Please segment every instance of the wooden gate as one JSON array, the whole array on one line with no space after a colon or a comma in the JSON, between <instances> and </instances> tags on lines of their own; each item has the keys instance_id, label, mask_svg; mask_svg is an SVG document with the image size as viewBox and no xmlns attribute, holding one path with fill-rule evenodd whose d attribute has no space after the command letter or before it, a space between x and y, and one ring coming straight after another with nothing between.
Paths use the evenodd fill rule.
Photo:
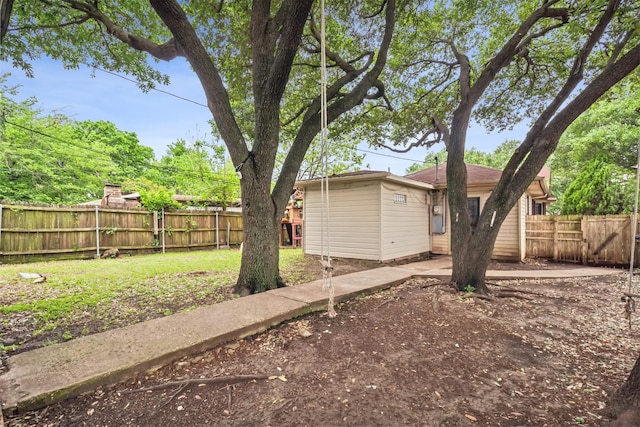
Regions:
<instances>
[{"instance_id":1,"label":"wooden gate","mask_svg":"<svg viewBox=\"0 0 640 427\"><path fill-rule=\"evenodd\" d=\"M628 215L602 216L584 216L576 215L554 216L537 215L526 217L526 256L532 258L548 258L556 261L603 265L629 265L632 237L631 223L632 217ZM640 265L638 261L639 255L636 250L635 264Z\"/></svg>"}]
</instances>

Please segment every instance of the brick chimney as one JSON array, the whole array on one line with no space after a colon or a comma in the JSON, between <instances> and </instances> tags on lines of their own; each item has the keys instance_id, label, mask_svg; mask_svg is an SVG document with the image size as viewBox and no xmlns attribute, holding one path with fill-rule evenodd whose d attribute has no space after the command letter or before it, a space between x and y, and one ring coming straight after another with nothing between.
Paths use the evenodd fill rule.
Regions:
<instances>
[{"instance_id":1,"label":"brick chimney","mask_svg":"<svg viewBox=\"0 0 640 427\"><path fill-rule=\"evenodd\" d=\"M101 204L102 206L117 207L122 207L126 206L126 200L122 196L121 186L114 184L105 184L104 189L104 195Z\"/></svg>"}]
</instances>

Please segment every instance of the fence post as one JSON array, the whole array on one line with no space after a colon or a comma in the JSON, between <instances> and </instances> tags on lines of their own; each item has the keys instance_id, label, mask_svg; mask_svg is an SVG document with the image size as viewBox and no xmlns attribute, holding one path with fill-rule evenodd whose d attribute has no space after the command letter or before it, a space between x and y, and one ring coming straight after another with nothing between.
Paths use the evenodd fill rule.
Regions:
<instances>
[{"instance_id":1,"label":"fence post","mask_svg":"<svg viewBox=\"0 0 640 427\"><path fill-rule=\"evenodd\" d=\"M219 244L219 228L218 217L218 213L216 210L215 215L215 233L216 245L216 249L220 249Z\"/></svg>"},{"instance_id":2,"label":"fence post","mask_svg":"<svg viewBox=\"0 0 640 427\"><path fill-rule=\"evenodd\" d=\"M99 209L97 205L95 207L96 233L96 257L99 258L100 256L100 239L99 234L100 236L99 223Z\"/></svg>"},{"instance_id":3,"label":"fence post","mask_svg":"<svg viewBox=\"0 0 640 427\"><path fill-rule=\"evenodd\" d=\"M165 211L163 207L162 209L162 252L164 255L165 251Z\"/></svg>"},{"instance_id":4,"label":"fence post","mask_svg":"<svg viewBox=\"0 0 640 427\"><path fill-rule=\"evenodd\" d=\"M558 228L558 217L554 215L553 220L553 259L554 261L558 261L558 248L559 242L558 235L559 237Z\"/></svg>"},{"instance_id":5,"label":"fence post","mask_svg":"<svg viewBox=\"0 0 640 427\"><path fill-rule=\"evenodd\" d=\"M588 261L588 241L587 237L588 219L584 214L581 218L582 245L581 256L581 260L582 264L586 265Z\"/></svg>"}]
</instances>

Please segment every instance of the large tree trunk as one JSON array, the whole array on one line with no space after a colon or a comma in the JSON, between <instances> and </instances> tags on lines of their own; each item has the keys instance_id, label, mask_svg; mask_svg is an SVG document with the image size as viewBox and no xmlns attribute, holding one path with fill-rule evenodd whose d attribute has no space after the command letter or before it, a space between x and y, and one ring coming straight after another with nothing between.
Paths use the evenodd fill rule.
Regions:
<instances>
[{"instance_id":1,"label":"large tree trunk","mask_svg":"<svg viewBox=\"0 0 640 427\"><path fill-rule=\"evenodd\" d=\"M640 425L640 356L636 362L631 372L626 380L622 385L610 398L606 410L606 414L615 420L609 425L616 426L623 426Z\"/></svg>"},{"instance_id":2,"label":"large tree trunk","mask_svg":"<svg viewBox=\"0 0 640 427\"><path fill-rule=\"evenodd\" d=\"M480 234L471 234L467 240L452 243L453 250L452 255L453 266L452 271L452 282L456 289L462 291L473 291L484 294L489 293L485 283L486 271L490 263L494 240L483 236Z\"/></svg>"},{"instance_id":3,"label":"large tree trunk","mask_svg":"<svg viewBox=\"0 0 640 427\"><path fill-rule=\"evenodd\" d=\"M467 129L470 117L471 109L470 105L463 103L454 113L450 139L448 147L447 172L448 195L450 218L453 268L452 273L452 283L459 291L473 291L484 294L489 293L485 283L486 271L490 263L495 242L501 225L511 209L513 203L509 196L514 197L512 192L495 191L486 202L475 225L471 223L468 205L467 180L467 174L464 156Z\"/></svg>"},{"instance_id":4,"label":"large tree trunk","mask_svg":"<svg viewBox=\"0 0 640 427\"><path fill-rule=\"evenodd\" d=\"M243 177L243 227L244 231L242 261L238 279L234 290L236 294L244 295L266 291L283 285L279 272L279 245L278 234L284 208L279 209L269 190L269 180L262 184L252 179L252 173L245 173Z\"/></svg>"}]
</instances>

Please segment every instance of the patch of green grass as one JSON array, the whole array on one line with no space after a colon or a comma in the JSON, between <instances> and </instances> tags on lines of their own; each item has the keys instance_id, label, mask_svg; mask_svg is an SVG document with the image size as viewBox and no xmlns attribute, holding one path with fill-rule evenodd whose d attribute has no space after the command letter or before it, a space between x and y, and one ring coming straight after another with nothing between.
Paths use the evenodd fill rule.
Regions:
<instances>
[{"instance_id":1,"label":"patch of green grass","mask_svg":"<svg viewBox=\"0 0 640 427\"><path fill-rule=\"evenodd\" d=\"M0 307L0 313L7 314L21 312L32 312L38 320L46 322L60 317L77 310L89 308L96 305L103 299L109 297L108 293L99 295L82 292L82 293L66 295L59 298L38 300L28 303L18 303L7 306Z\"/></svg>"},{"instance_id":2,"label":"patch of green grass","mask_svg":"<svg viewBox=\"0 0 640 427\"><path fill-rule=\"evenodd\" d=\"M71 330L82 331L81 335L87 335L92 330L110 329L146 319L218 302L231 298L230 290L235 283L241 262L241 252L237 250L221 251L182 252L106 259L57 261L16 265L0 265L0 313L4 318L0 325L0 334L10 333L10 316L29 316L35 321L26 339L30 340L37 339L49 344L59 340L72 339ZM297 284L313 280L313 268L317 260L305 256L300 249L287 249L280 252L281 275L288 284ZM46 277L46 281L38 284L19 276L19 272L36 272Z\"/></svg>"}]
</instances>

